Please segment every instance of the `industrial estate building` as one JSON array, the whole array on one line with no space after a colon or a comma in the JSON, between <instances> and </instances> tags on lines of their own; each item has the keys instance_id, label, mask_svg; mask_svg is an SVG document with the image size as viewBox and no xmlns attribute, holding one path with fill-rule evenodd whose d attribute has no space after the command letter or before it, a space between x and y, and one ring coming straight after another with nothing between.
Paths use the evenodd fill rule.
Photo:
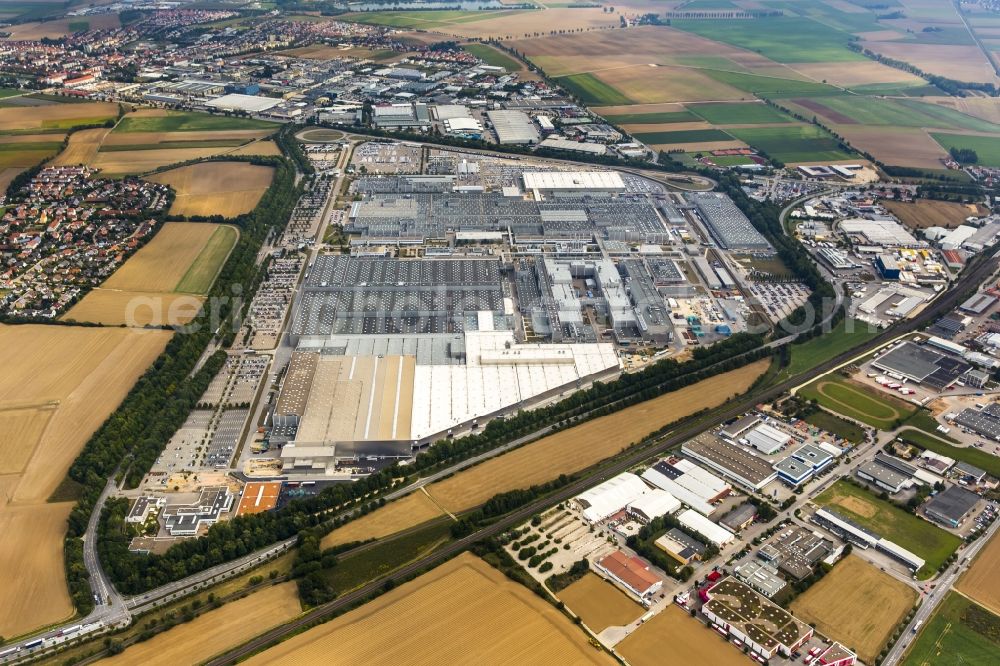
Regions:
<instances>
[{"instance_id":1,"label":"industrial estate building","mask_svg":"<svg viewBox=\"0 0 1000 666\"><path fill-rule=\"evenodd\" d=\"M817 510L813 515L813 521L835 534L862 548L873 547L901 562L916 572L926 564L924 559L873 532L863 527L832 509L823 507Z\"/></svg>"},{"instance_id":2,"label":"industrial estate building","mask_svg":"<svg viewBox=\"0 0 1000 666\"><path fill-rule=\"evenodd\" d=\"M978 494L956 485L952 485L930 499L923 507L923 511L926 516L949 527L955 528L961 525L964 521L973 511L981 498Z\"/></svg>"}]
</instances>

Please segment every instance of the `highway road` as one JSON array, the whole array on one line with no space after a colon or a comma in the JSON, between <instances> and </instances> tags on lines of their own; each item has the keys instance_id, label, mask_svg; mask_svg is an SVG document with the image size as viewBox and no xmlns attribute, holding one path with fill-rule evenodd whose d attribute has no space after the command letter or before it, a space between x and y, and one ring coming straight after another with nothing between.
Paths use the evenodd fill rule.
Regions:
<instances>
[{"instance_id":1,"label":"highway road","mask_svg":"<svg viewBox=\"0 0 1000 666\"><path fill-rule=\"evenodd\" d=\"M842 354L802 374L763 391L733 401L711 413L710 418L697 420L677 428L652 447L623 455L600 472L571 483L548 496L530 503L482 529L404 567L326 604L317 607L290 623L268 631L245 644L209 662L211 666L233 664L276 641L281 640L312 624L333 617L371 595L376 595L387 581L400 583L452 557L476 542L500 534L534 515L628 469L645 460L674 448L713 425L733 419L751 409L759 402L769 401L810 378L823 374L860 354L877 348L902 333L918 329L934 321L954 307L965 291L979 285L997 267L997 254L977 261L954 283L953 287L912 320L901 322L858 348Z\"/></svg>"}]
</instances>

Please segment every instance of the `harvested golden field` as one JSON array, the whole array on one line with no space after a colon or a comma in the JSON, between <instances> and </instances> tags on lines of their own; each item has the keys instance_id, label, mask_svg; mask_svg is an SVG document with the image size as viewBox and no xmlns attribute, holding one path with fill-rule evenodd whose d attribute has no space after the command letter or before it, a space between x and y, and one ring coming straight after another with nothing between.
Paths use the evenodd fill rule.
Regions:
<instances>
[{"instance_id":1,"label":"harvested golden field","mask_svg":"<svg viewBox=\"0 0 1000 666\"><path fill-rule=\"evenodd\" d=\"M0 130L29 129L67 129L75 125L98 124L117 117L118 105L113 103L97 102L69 103L53 104L35 107L12 107L0 108ZM55 140L61 140L61 136Z\"/></svg>"},{"instance_id":2,"label":"harvested golden field","mask_svg":"<svg viewBox=\"0 0 1000 666\"><path fill-rule=\"evenodd\" d=\"M0 192L5 192L10 184L16 176L24 170L22 167L6 167L4 168L0 168Z\"/></svg>"},{"instance_id":3,"label":"harvested golden field","mask_svg":"<svg viewBox=\"0 0 1000 666\"><path fill-rule=\"evenodd\" d=\"M987 59L979 48L973 45L949 45L921 44L912 42L878 41L876 42L862 42L861 45L877 53L909 63L928 73L962 81L997 83L999 79Z\"/></svg>"},{"instance_id":4,"label":"harvested golden field","mask_svg":"<svg viewBox=\"0 0 1000 666\"><path fill-rule=\"evenodd\" d=\"M45 502L65 476L71 464L91 434L119 404L139 376L163 350L171 336L170 331L63 327L43 325L0 326L0 425L3 435L4 472L12 472L2 477L3 500L0 505L0 569L13 573L0 588L0 635L13 636L67 617L72 611L63 575L62 544L70 504L49 504ZM19 438L24 450L9 458L9 436Z\"/></svg>"},{"instance_id":5,"label":"harvested golden field","mask_svg":"<svg viewBox=\"0 0 1000 666\"><path fill-rule=\"evenodd\" d=\"M969 569L958 581L956 588L961 592L995 613L1000 614L1000 578L997 574L1000 569L1000 538L994 536L991 540L980 552Z\"/></svg>"},{"instance_id":6,"label":"harvested golden field","mask_svg":"<svg viewBox=\"0 0 1000 666\"><path fill-rule=\"evenodd\" d=\"M279 147L271 140L256 140L226 153L228 155L241 155L278 156L282 154Z\"/></svg>"},{"instance_id":7,"label":"harvested golden field","mask_svg":"<svg viewBox=\"0 0 1000 666\"><path fill-rule=\"evenodd\" d=\"M668 113L679 113L687 110L684 105L676 103L659 103L655 104L631 105L607 106L598 106L588 107L594 112L603 116L611 116L627 114Z\"/></svg>"},{"instance_id":8,"label":"harvested golden field","mask_svg":"<svg viewBox=\"0 0 1000 666\"><path fill-rule=\"evenodd\" d=\"M173 292L179 283L206 247L220 225L204 223L178 222L167 222L154 238L141 248L101 285L102 289L144 292Z\"/></svg>"},{"instance_id":9,"label":"harvested golden field","mask_svg":"<svg viewBox=\"0 0 1000 666\"><path fill-rule=\"evenodd\" d=\"M424 492L413 492L360 519L352 521L328 534L322 541L322 547L326 548L336 545L384 537L444 515L443 511Z\"/></svg>"},{"instance_id":10,"label":"harvested golden field","mask_svg":"<svg viewBox=\"0 0 1000 666\"><path fill-rule=\"evenodd\" d=\"M171 186L177 194L169 212L173 215L194 216L221 215L225 217L233 217L252 211L273 180L274 168L267 166L255 165L244 162L217 162L213 161L181 167L153 175L147 180Z\"/></svg>"},{"instance_id":11,"label":"harvested golden field","mask_svg":"<svg viewBox=\"0 0 1000 666\"><path fill-rule=\"evenodd\" d=\"M752 95L715 80L696 69L681 67L639 65L612 69L601 69L591 72L600 80L618 90L629 99L638 104L753 99Z\"/></svg>"},{"instance_id":12,"label":"harvested golden field","mask_svg":"<svg viewBox=\"0 0 1000 666\"><path fill-rule=\"evenodd\" d=\"M598 634L610 626L625 626L636 620L645 612L644 608L633 601L611 583L592 573L589 573L557 594L558 598L564 602L568 608L578 615L593 632Z\"/></svg>"},{"instance_id":13,"label":"harvested golden field","mask_svg":"<svg viewBox=\"0 0 1000 666\"><path fill-rule=\"evenodd\" d=\"M451 23L439 23L430 28L437 32L454 36L472 38L525 38L546 33L552 30L563 30L568 31L581 29L618 28L620 20L617 14L603 12L601 6L593 8L555 8L536 11L519 11L507 12L477 21L458 21Z\"/></svg>"},{"instance_id":14,"label":"harvested golden field","mask_svg":"<svg viewBox=\"0 0 1000 666\"><path fill-rule=\"evenodd\" d=\"M964 223L967 217L974 216L983 216L988 214L988 210L976 204L962 204L935 200L921 199L914 203L908 203L884 200L883 204L907 226L916 229L923 229L935 226L954 228Z\"/></svg>"},{"instance_id":15,"label":"harvested golden field","mask_svg":"<svg viewBox=\"0 0 1000 666\"><path fill-rule=\"evenodd\" d=\"M67 619L75 613L66 585L63 572L63 540L66 530L66 520L74 504L68 502L53 504L44 503L0 508L0 568L3 572L4 585L0 587L0 630L6 638L29 632L39 627Z\"/></svg>"},{"instance_id":16,"label":"harvested golden field","mask_svg":"<svg viewBox=\"0 0 1000 666\"><path fill-rule=\"evenodd\" d=\"M995 123L1000 124L1000 100L993 97L967 97L963 98L951 97L923 97L922 101L932 102L939 105L959 111L963 113Z\"/></svg>"},{"instance_id":17,"label":"harvested golden field","mask_svg":"<svg viewBox=\"0 0 1000 666\"><path fill-rule=\"evenodd\" d=\"M261 633L293 619L302 612L295 583L287 582L265 589L207 612L190 622L179 625L146 641L133 645L120 654L100 661L105 666L139 664L150 666L171 666L184 663L190 664L199 663L243 643Z\"/></svg>"},{"instance_id":18,"label":"harvested golden field","mask_svg":"<svg viewBox=\"0 0 1000 666\"><path fill-rule=\"evenodd\" d=\"M91 166L102 170L103 174L114 175L140 174L152 171L162 167L187 161L209 157L234 151L233 147L187 147L179 148L136 150L99 152Z\"/></svg>"},{"instance_id":19,"label":"harvested golden field","mask_svg":"<svg viewBox=\"0 0 1000 666\"><path fill-rule=\"evenodd\" d=\"M95 288L63 315L62 319L70 321L97 323L109 326L127 325L136 327L168 325L175 326L189 323L196 317L205 299L204 297L188 294L157 292L123 291L100 288Z\"/></svg>"},{"instance_id":20,"label":"harvested golden field","mask_svg":"<svg viewBox=\"0 0 1000 666\"><path fill-rule=\"evenodd\" d=\"M832 128L858 150L869 153L887 165L935 169L944 169L941 160L948 156L944 149L921 128L887 127L856 125L834 125Z\"/></svg>"},{"instance_id":21,"label":"harvested golden field","mask_svg":"<svg viewBox=\"0 0 1000 666\"><path fill-rule=\"evenodd\" d=\"M312 664L346 664L433 666L464 663L497 664L614 664L613 658L589 644L585 634L554 607L472 555L465 553L347 614L313 628L259 654L244 662L252 666L274 666Z\"/></svg>"},{"instance_id":22,"label":"harvested golden field","mask_svg":"<svg viewBox=\"0 0 1000 666\"><path fill-rule=\"evenodd\" d=\"M191 143L193 148L198 142L219 141L252 141L267 136L273 132L269 130L198 130L194 131L125 132L112 132L103 143L107 146L147 146L165 143L174 143L178 142ZM129 117L158 117L138 112L133 112Z\"/></svg>"},{"instance_id":23,"label":"harvested golden field","mask_svg":"<svg viewBox=\"0 0 1000 666\"><path fill-rule=\"evenodd\" d=\"M661 144L651 144L652 147L661 150L677 150L685 152L704 152L716 150L721 150L746 148L747 144L737 140L730 141L696 142Z\"/></svg>"},{"instance_id":24,"label":"harvested golden field","mask_svg":"<svg viewBox=\"0 0 1000 666\"><path fill-rule=\"evenodd\" d=\"M832 85L848 87L879 83L895 83L920 85L924 81L913 74L873 61L858 61L846 66L842 63L803 63L791 65L798 71L812 79L820 82L824 81Z\"/></svg>"},{"instance_id":25,"label":"harvested golden field","mask_svg":"<svg viewBox=\"0 0 1000 666\"><path fill-rule=\"evenodd\" d=\"M697 620L693 619L678 606L671 604L616 645L615 652L625 658L631 666L660 666L665 663L665 655L670 655L670 663L710 664L714 666L738 666L747 664L747 658L732 645L709 632Z\"/></svg>"},{"instance_id":26,"label":"harvested golden field","mask_svg":"<svg viewBox=\"0 0 1000 666\"><path fill-rule=\"evenodd\" d=\"M20 474L25 468L40 440L43 432L54 409L50 407L20 409L13 408L0 411L0 475Z\"/></svg>"},{"instance_id":27,"label":"harvested golden field","mask_svg":"<svg viewBox=\"0 0 1000 666\"><path fill-rule=\"evenodd\" d=\"M56 39L86 30L103 30L120 27L121 23L117 14L100 14L91 16L75 17L66 17L50 21L26 23L12 26L5 28L5 32L10 32L11 36L5 39L12 40L25 40ZM81 26L86 23L86 28Z\"/></svg>"},{"instance_id":28,"label":"harvested golden field","mask_svg":"<svg viewBox=\"0 0 1000 666\"><path fill-rule=\"evenodd\" d=\"M856 650L860 659L867 663L873 663L889 636L917 600L917 591L855 555L851 555L837 564L830 573L793 601L790 610L802 621L813 624L822 633Z\"/></svg>"},{"instance_id":29,"label":"harvested golden field","mask_svg":"<svg viewBox=\"0 0 1000 666\"><path fill-rule=\"evenodd\" d=\"M478 506L496 494L548 481L563 473L577 472L617 453L663 426L705 408L715 407L747 389L768 368L769 360L763 360L611 414L559 432L487 461L444 480L424 487L439 506L453 513ZM386 526L394 526L397 531L426 521L411 518L412 506L397 500L330 533L322 540L325 547L356 540L386 536Z\"/></svg>"},{"instance_id":30,"label":"harvested golden field","mask_svg":"<svg viewBox=\"0 0 1000 666\"><path fill-rule=\"evenodd\" d=\"M63 166L90 165L96 157L99 149L109 132L110 128L97 128L77 131L71 135L67 147L50 163L54 166Z\"/></svg>"}]
</instances>

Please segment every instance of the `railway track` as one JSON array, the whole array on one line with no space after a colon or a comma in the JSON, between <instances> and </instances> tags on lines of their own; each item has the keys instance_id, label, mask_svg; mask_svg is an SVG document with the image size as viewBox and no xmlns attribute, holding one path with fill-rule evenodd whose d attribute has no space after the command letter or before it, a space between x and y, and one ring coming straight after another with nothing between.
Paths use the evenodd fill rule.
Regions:
<instances>
[{"instance_id":1,"label":"railway track","mask_svg":"<svg viewBox=\"0 0 1000 666\"><path fill-rule=\"evenodd\" d=\"M496 522L450 544L435 552L323 605L317 607L292 622L268 631L248 642L208 662L209 666L222 666L235 663L312 625L317 624L350 608L383 588L388 582L399 583L456 555L478 541L500 534L546 508L570 498L600 482L623 472L646 459L663 453L690 439L712 425L737 417L760 402L765 402L868 351L874 350L897 336L920 329L952 309L967 290L977 287L997 269L997 255L981 258L955 282L949 290L913 319L899 323L859 347L848 351L801 374L762 391L745 396L669 433L654 446L624 456L599 472L580 479L503 517Z\"/></svg>"}]
</instances>

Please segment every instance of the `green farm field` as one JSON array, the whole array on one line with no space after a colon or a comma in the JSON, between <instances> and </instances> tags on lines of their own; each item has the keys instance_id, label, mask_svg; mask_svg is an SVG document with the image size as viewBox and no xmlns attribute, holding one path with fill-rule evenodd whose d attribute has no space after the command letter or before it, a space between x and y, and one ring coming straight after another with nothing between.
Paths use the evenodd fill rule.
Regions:
<instances>
[{"instance_id":1,"label":"green farm field","mask_svg":"<svg viewBox=\"0 0 1000 666\"><path fill-rule=\"evenodd\" d=\"M679 112L640 113L605 115L604 117L610 122L620 125L665 124L675 123L698 122L700 117L688 111L677 111Z\"/></svg>"},{"instance_id":2,"label":"green farm field","mask_svg":"<svg viewBox=\"0 0 1000 666\"><path fill-rule=\"evenodd\" d=\"M239 233L236 228L226 225L220 225L214 232L196 259L188 269L175 288L175 292L195 294L207 294L226 259L239 237Z\"/></svg>"},{"instance_id":3,"label":"green farm field","mask_svg":"<svg viewBox=\"0 0 1000 666\"><path fill-rule=\"evenodd\" d=\"M792 117L766 104L753 102L751 103L713 103L693 104L688 107L690 111L696 114L706 121L716 125L747 124L788 123L796 122Z\"/></svg>"},{"instance_id":4,"label":"green farm field","mask_svg":"<svg viewBox=\"0 0 1000 666\"><path fill-rule=\"evenodd\" d=\"M818 114L834 124L842 124L845 117L854 123L868 125L884 125L904 127L947 128L963 129L985 132L1000 132L1000 125L995 124L942 106L930 104L914 99L886 99L853 95L831 95L821 99L789 100L805 107L806 111ZM830 110L828 114L824 114L824 109Z\"/></svg>"},{"instance_id":5,"label":"green farm field","mask_svg":"<svg viewBox=\"0 0 1000 666\"><path fill-rule=\"evenodd\" d=\"M768 76L705 68L702 72L718 82L724 83L745 92L756 94L765 97L775 97L822 96L836 94L842 92L838 88L821 83L788 79L772 76Z\"/></svg>"},{"instance_id":6,"label":"green farm field","mask_svg":"<svg viewBox=\"0 0 1000 666\"><path fill-rule=\"evenodd\" d=\"M426 29L453 24L492 19L522 13L527 10L492 11L436 10L430 11L421 10L417 11L383 11L361 12L340 15L338 19L353 22L399 28L413 28Z\"/></svg>"},{"instance_id":7,"label":"green farm field","mask_svg":"<svg viewBox=\"0 0 1000 666\"><path fill-rule=\"evenodd\" d=\"M884 430L891 430L917 411L917 406L888 395L881 395L861 384L854 382L837 375L823 377L802 389L799 393L804 398L816 400L820 405L843 415Z\"/></svg>"},{"instance_id":8,"label":"green farm field","mask_svg":"<svg viewBox=\"0 0 1000 666\"><path fill-rule=\"evenodd\" d=\"M765 153L772 158L784 163L849 160L855 157L852 153L843 150L836 139L822 128L812 125L788 125L790 126L741 128L727 130L731 135L740 140Z\"/></svg>"},{"instance_id":9,"label":"green farm field","mask_svg":"<svg viewBox=\"0 0 1000 666\"><path fill-rule=\"evenodd\" d=\"M130 133L137 132L171 132L204 131L242 130L278 129L278 124L269 122L251 119L220 116L193 112L169 111L164 115L125 116L115 128L114 132Z\"/></svg>"},{"instance_id":10,"label":"green farm field","mask_svg":"<svg viewBox=\"0 0 1000 666\"><path fill-rule=\"evenodd\" d=\"M724 131L716 129L704 129L700 130L688 130L657 132L635 133L634 136L641 141L650 145L665 145L672 144L710 142L733 141L732 137Z\"/></svg>"},{"instance_id":11,"label":"green farm field","mask_svg":"<svg viewBox=\"0 0 1000 666\"><path fill-rule=\"evenodd\" d=\"M839 480L814 499L817 505L830 507L866 528L910 551L926 560L926 564L917 574L918 579L925 580L933 575L941 564L954 552L962 542L960 538L885 501L868 491L843 480Z\"/></svg>"},{"instance_id":12,"label":"green farm field","mask_svg":"<svg viewBox=\"0 0 1000 666\"><path fill-rule=\"evenodd\" d=\"M522 69L522 65L519 61L500 50L485 44L474 43L462 45L464 50L481 59L491 66L502 67L509 72L517 71Z\"/></svg>"},{"instance_id":13,"label":"green farm field","mask_svg":"<svg viewBox=\"0 0 1000 666\"><path fill-rule=\"evenodd\" d=\"M632 101L623 94L602 81L589 72L556 78L557 83L577 97L585 104L595 106L629 105Z\"/></svg>"},{"instance_id":14,"label":"green farm field","mask_svg":"<svg viewBox=\"0 0 1000 666\"><path fill-rule=\"evenodd\" d=\"M978 157L978 165L1000 167L1000 137L992 137L969 135L937 133L930 134L946 151L955 148L961 149L965 148L974 150Z\"/></svg>"},{"instance_id":15,"label":"green farm field","mask_svg":"<svg viewBox=\"0 0 1000 666\"><path fill-rule=\"evenodd\" d=\"M925 625L905 656L902 666L991 666L997 663L997 656L1000 652L1000 617L956 592L950 592Z\"/></svg>"},{"instance_id":16,"label":"green farm field","mask_svg":"<svg viewBox=\"0 0 1000 666\"><path fill-rule=\"evenodd\" d=\"M819 63L863 61L864 57L848 49L847 45L851 37L849 33L807 18L783 16L762 18L753 21L753 29L749 29L746 21L699 20L675 19L670 22L672 27L761 54L779 63Z\"/></svg>"},{"instance_id":17,"label":"green farm field","mask_svg":"<svg viewBox=\"0 0 1000 666\"><path fill-rule=\"evenodd\" d=\"M791 362L781 375L789 377L801 373L818 365L875 337L878 333L862 322L845 319L828 333L822 336L814 338L804 343L791 346Z\"/></svg>"}]
</instances>

